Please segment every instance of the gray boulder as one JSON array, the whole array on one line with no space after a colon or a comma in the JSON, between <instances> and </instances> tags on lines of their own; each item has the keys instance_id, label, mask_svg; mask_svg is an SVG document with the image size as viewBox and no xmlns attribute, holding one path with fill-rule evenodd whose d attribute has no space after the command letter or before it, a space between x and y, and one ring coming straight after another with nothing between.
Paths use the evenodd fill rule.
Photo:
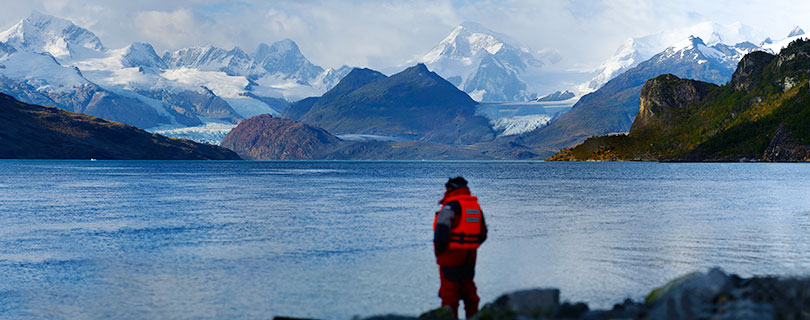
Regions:
<instances>
[{"instance_id":1,"label":"gray boulder","mask_svg":"<svg viewBox=\"0 0 810 320\"><path fill-rule=\"evenodd\" d=\"M732 278L718 268L713 268L707 273L692 273L672 281L663 287L657 289L650 293L646 300L650 307L649 316L654 319L688 319L709 318L716 314L714 309L716 300L722 296L730 296L732 287Z\"/></svg>"},{"instance_id":2,"label":"gray boulder","mask_svg":"<svg viewBox=\"0 0 810 320\"><path fill-rule=\"evenodd\" d=\"M457 320L452 310L448 307L444 306L421 314L418 318L420 320ZM394 320L401 320L399 319L391 319Z\"/></svg>"},{"instance_id":3,"label":"gray boulder","mask_svg":"<svg viewBox=\"0 0 810 320\"><path fill-rule=\"evenodd\" d=\"M492 303L484 306L475 318L480 319L541 319L553 317L559 306L559 301L560 289L529 289L502 295Z\"/></svg>"}]
</instances>

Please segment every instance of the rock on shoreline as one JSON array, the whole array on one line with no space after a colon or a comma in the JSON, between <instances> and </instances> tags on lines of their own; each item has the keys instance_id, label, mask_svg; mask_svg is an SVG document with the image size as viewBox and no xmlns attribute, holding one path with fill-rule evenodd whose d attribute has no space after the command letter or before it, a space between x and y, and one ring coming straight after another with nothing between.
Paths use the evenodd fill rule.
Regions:
<instances>
[{"instance_id":1,"label":"rock on shoreline","mask_svg":"<svg viewBox=\"0 0 810 320\"><path fill-rule=\"evenodd\" d=\"M792 278L762 277L742 278L736 275L730 275L718 268L714 268L705 273L694 272L671 281L665 285L650 292L642 303L628 299L609 310L592 310L584 303L559 302L559 289L535 289L518 291L502 295L494 301L484 305L474 319L486 320L491 319L577 319L590 320L613 319L810 319L810 278ZM418 317L397 315L384 315L362 318L362 320L435 320L453 319L450 309L440 308L424 313ZM275 319L292 319L277 316Z\"/></svg>"}]
</instances>

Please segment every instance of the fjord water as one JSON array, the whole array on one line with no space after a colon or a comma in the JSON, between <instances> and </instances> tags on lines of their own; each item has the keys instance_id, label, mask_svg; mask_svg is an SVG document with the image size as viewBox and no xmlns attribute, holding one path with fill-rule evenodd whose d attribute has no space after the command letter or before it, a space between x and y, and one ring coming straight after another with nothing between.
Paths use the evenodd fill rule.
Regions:
<instances>
[{"instance_id":1,"label":"fjord water","mask_svg":"<svg viewBox=\"0 0 810 320\"><path fill-rule=\"evenodd\" d=\"M489 239L480 250L476 277L483 303L494 300L499 294L524 288L559 287L564 300L589 302L592 307L607 307L627 297L637 299L673 277L714 266L745 276L771 274L789 276L810 276L810 166L803 164L710 164L490 162L212 162L0 161L0 318L266 318L275 315L340 319L386 313L415 314L437 307L438 272L433 260L431 226L436 204L448 176L464 175L479 198L490 228Z\"/></svg>"}]
</instances>

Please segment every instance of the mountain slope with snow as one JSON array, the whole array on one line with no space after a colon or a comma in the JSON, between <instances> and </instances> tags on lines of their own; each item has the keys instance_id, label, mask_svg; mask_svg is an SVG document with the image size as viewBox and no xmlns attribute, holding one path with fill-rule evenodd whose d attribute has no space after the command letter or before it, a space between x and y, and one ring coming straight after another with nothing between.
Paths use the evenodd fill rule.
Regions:
<instances>
[{"instance_id":1,"label":"mountain slope with snow","mask_svg":"<svg viewBox=\"0 0 810 320\"><path fill-rule=\"evenodd\" d=\"M762 49L746 41L731 47L720 43L707 45L701 38L690 36L612 79L597 90L582 97L571 110L561 116L549 125L525 134L518 139L519 143L541 149L556 150L573 146L592 136L628 131L638 111L641 88L647 80L662 74L673 74L679 77L700 80L717 84L724 84L729 81L739 61L745 54Z\"/></svg>"},{"instance_id":2,"label":"mountain slope with snow","mask_svg":"<svg viewBox=\"0 0 810 320\"><path fill-rule=\"evenodd\" d=\"M800 38L806 38L803 29L797 26L789 33L787 37L780 40L773 40L751 27L738 22L724 25L713 22L703 22L687 28L628 39L620 46L612 56L597 68L597 74L589 81L580 85L576 88L580 95L595 91L606 83L620 74L670 47L681 49L688 45L687 41L682 40L691 36L702 39L707 46L721 45L730 46L736 46L741 45L746 47L744 51L760 50L776 54L793 41ZM731 67L735 67L741 56L736 56Z\"/></svg>"},{"instance_id":3,"label":"mountain slope with snow","mask_svg":"<svg viewBox=\"0 0 810 320\"><path fill-rule=\"evenodd\" d=\"M534 97L535 93L531 91L520 75L536 71L544 65L544 62L532 55L531 50L505 35L491 31L478 24L470 22L466 22L456 28L434 48L417 61L427 65L429 69L437 73L479 101L525 101Z\"/></svg>"},{"instance_id":4,"label":"mountain slope with snow","mask_svg":"<svg viewBox=\"0 0 810 320\"><path fill-rule=\"evenodd\" d=\"M808 38L800 27L796 26L788 35L786 38L778 40L772 40L770 37L765 39L761 44L760 42L760 47L764 49L764 51L774 54L778 54L781 50L785 48L792 42L798 39L804 39Z\"/></svg>"},{"instance_id":5,"label":"mountain slope with snow","mask_svg":"<svg viewBox=\"0 0 810 320\"><path fill-rule=\"evenodd\" d=\"M205 47L195 47L182 49L172 53L165 53L162 58L172 69L182 68L195 69L201 71L206 71L223 72L229 76L244 76L252 78L263 76L267 72L258 66L249 55L237 47L227 50L211 46Z\"/></svg>"},{"instance_id":6,"label":"mountain slope with snow","mask_svg":"<svg viewBox=\"0 0 810 320\"><path fill-rule=\"evenodd\" d=\"M67 20L57 18L34 11L28 18L22 20L7 30L0 33L0 41L23 51L27 51L48 53L55 58L60 60L67 59L85 58L95 56L104 50L101 40L94 34L86 29L80 27Z\"/></svg>"},{"instance_id":7,"label":"mountain slope with snow","mask_svg":"<svg viewBox=\"0 0 810 320\"><path fill-rule=\"evenodd\" d=\"M270 45L260 44L255 54L249 54L237 47L227 50L211 46L187 48L158 55L150 44L137 42L120 49L107 49L94 33L67 20L35 12L7 30L0 32L0 90L24 102L52 105L71 111L82 112L148 129L176 132L193 132L210 142L210 137L197 131L209 129L222 131L222 125L205 125L209 123L231 123L263 113L277 114L285 109L289 102L322 94L336 84L351 68L345 66L338 69L324 69L311 63L292 40L286 39ZM188 126L199 127L191 130L177 130Z\"/></svg>"},{"instance_id":8,"label":"mountain slope with snow","mask_svg":"<svg viewBox=\"0 0 810 320\"><path fill-rule=\"evenodd\" d=\"M310 82L315 79L324 72L324 69L311 63L310 61L306 59L295 42L289 39L284 39L269 46L263 43L259 45L254 56L255 62L266 71L272 74L280 74L284 75L285 79L293 79L303 82Z\"/></svg>"},{"instance_id":9,"label":"mountain slope with snow","mask_svg":"<svg viewBox=\"0 0 810 320\"><path fill-rule=\"evenodd\" d=\"M606 83L620 74L672 46L679 50L683 45L687 45L683 40L690 36L701 38L709 47L718 44L733 45L744 42L759 43L766 37L751 27L738 22L726 25L710 22L703 22L687 28L640 37L627 39L610 58L597 68L597 75L587 82L580 85L577 89L580 93L587 93L597 90Z\"/></svg>"}]
</instances>

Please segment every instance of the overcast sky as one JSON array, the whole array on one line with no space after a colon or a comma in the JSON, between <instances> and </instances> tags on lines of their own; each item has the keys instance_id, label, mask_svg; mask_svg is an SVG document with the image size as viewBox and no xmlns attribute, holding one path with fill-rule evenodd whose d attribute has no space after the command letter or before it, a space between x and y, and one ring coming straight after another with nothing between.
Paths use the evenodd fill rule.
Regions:
<instances>
[{"instance_id":1,"label":"overcast sky","mask_svg":"<svg viewBox=\"0 0 810 320\"><path fill-rule=\"evenodd\" d=\"M108 0L102 1L80 0L5 0L0 15L0 27L5 29L27 16L34 10L69 19L97 34L108 48L120 48L134 41L150 42L158 52L192 46L213 45L229 49L236 45L251 53L260 42L270 43L286 38L296 41L304 53L313 63L326 67L336 67L344 64L382 69L398 65L427 52L459 24L465 21L475 21L494 31L509 35L534 50L555 49L565 58L559 64L572 68L594 68L610 56L625 39L687 26L706 21L713 21L724 24L738 21L756 28L775 38L783 38L796 25L804 27L810 19L810 1L762 0L709 1L703 0L672 1L632 0L557 0L469 1L459 0L405 1L299 0L295 1L145 0Z\"/></svg>"}]
</instances>

